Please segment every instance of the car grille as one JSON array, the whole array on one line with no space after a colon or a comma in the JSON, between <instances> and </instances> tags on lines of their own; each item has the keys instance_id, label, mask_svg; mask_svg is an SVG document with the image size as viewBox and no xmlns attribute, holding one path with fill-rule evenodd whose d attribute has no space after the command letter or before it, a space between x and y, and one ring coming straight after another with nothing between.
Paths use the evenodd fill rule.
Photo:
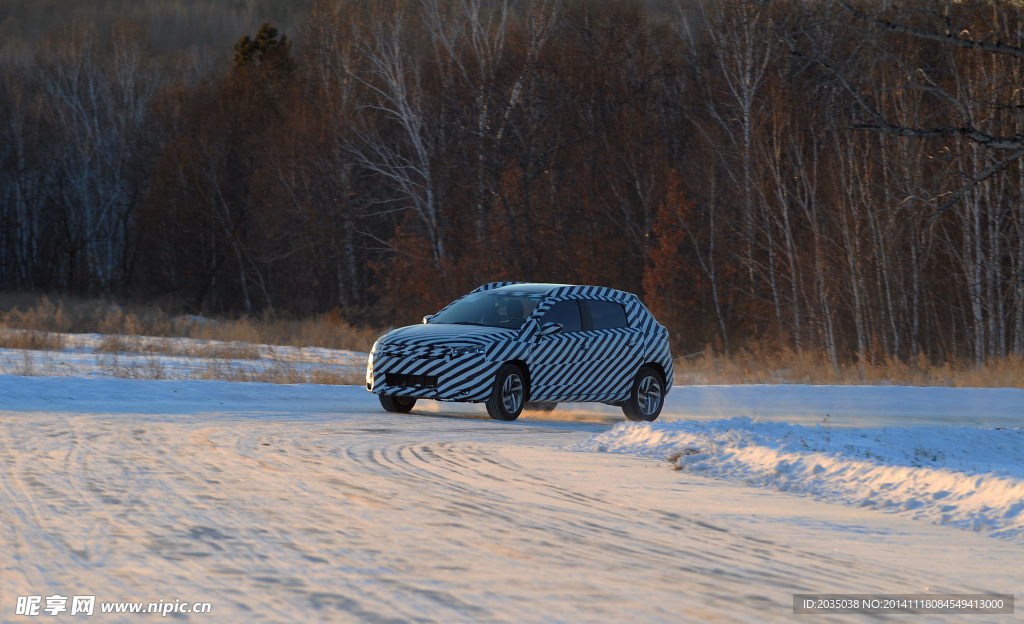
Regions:
<instances>
[{"instance_id":1,"label":"car grille","mask_svg":"<svg viewBox=\"0 0 1024 624\"><path fill-rule=\"evenodd\" d=\"M385 382L388 386L404 388L429 388L436 389L438 381L437 376L427 375L401 374L395 373L385 373Z\"/></svg>"},{"instance_id":2,"label":"car grille","mask_svg":"<svg viewBox=\"0 0 1024 624\"><path fill-rule=\"evenodd\" d=\"M444 359L448 354L451 349L444 347L439 347L415 345L388 344L381 347L380 355L392 357L413 357L419 359Z\"/></svg>"}]
</instances>

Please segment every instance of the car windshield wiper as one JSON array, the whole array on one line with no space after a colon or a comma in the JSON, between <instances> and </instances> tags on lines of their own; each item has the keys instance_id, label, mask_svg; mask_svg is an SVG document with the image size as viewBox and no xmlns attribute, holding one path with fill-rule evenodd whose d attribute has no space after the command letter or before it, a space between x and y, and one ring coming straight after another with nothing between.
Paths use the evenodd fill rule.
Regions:
<instances>
[{"instance_id":1,"label":"car windshield wiper","mask_svg":"<svg viewBox=\"0 0 1024 624\"><path fill-rule=\"evenodd\" d=\"M466 325L487 326L485 324L477 322L463 321L455 321L457 322L453 322L450 324L461 325Z\"/></svg>"}]
</instances>

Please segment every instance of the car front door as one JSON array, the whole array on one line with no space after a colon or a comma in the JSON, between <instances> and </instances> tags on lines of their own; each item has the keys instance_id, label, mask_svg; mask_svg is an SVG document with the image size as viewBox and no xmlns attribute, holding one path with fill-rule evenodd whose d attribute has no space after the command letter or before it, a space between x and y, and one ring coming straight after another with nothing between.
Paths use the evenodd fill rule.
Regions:
<instances>
[{"instance_id":1,"label":"car front door","mask_svg":"<svg viewBox=\"0 0 1024 624\"><path fill-rule=\"evenodd\" d=\"M530 365L531 373L531 401L560 401L580 394L580 379L578 371L585 360L586 335L583 329L583 319L579 301L574 298L557 302L543 314L539 321L541 328L547 323L557 323L562 325L562 331L552 335L538 337L532 352Z\"/></svg>"},{"instance_id":2,"label":"car front door","mask_svg":"<svg viewBox=\"0 0 1024 624\"><path fill-rule=\"evenodd\" d=\"M620 400L628 396L634 376L642 363L644 343L642 329L630 326L624 305L616 301L585 299L581 301L585 319L583 369L580 376L580 390L588 400Z\"/></svg>"}]
</instances>

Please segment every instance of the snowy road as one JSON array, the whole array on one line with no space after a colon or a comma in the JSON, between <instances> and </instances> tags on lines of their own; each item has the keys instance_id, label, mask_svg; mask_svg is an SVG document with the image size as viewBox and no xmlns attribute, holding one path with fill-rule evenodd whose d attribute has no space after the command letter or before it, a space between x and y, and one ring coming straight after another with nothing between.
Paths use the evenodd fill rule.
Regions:
<instances>
[{"instance_id":1,"label":"snowy road","mask_svg":"<svg viewBox=\"0 0 1024 624\"><path fill-rule=\"evenodd\" d=\"M13 615L17 595L95 594L99 601L209 600L214 614L190 616L186 621L233 622L568 622L791 621L793 592L1024 592L1024 546L949 527L673 471L665 460L562 450L610 427L610 414L558 412L500 424L468 410L417 411L407 416L385 415L366 392L354 387L278 386L213 382L15 378L0 376L0 514L0 622L28 620ZM140 621L139 617L96 614L99 621ZM972 621L1013 621L1020 616L970 616ZM939 616L914 616L914 621L957 621ZM869 621L845 614L832 621Z\"/></svg>"}]
</instances>

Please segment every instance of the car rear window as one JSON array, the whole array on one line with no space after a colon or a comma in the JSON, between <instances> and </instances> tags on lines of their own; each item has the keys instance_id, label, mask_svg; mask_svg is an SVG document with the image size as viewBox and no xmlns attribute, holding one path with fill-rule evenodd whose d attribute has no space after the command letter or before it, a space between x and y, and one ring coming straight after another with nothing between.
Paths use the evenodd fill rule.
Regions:
<instances>
[{"instance_id":1,"label":"car rear window","mask_svg":"<svg viewBox=\"0 0 1024 624\"><path fill-rule=\"evenodd\" d=\"M603 329L623 328L628 327L626 314L623 306L619 303L608 301L587 300L587 304L590 312L592 323L592 329L596 330Z\"/></svg>"},{"instance_id":2,"label":"car rear window","mask_svg":"<svg viewBox=\"0 0 1024 624\"><path fill-rule=\"evenodd\" d=\"M560 323L563 327L562 332L574 332L582 330L582 318L578 302L575 300L568 300L555 303L544 315L541 320L541 324L550 323Z\"/></svg>"}]
</instances>

